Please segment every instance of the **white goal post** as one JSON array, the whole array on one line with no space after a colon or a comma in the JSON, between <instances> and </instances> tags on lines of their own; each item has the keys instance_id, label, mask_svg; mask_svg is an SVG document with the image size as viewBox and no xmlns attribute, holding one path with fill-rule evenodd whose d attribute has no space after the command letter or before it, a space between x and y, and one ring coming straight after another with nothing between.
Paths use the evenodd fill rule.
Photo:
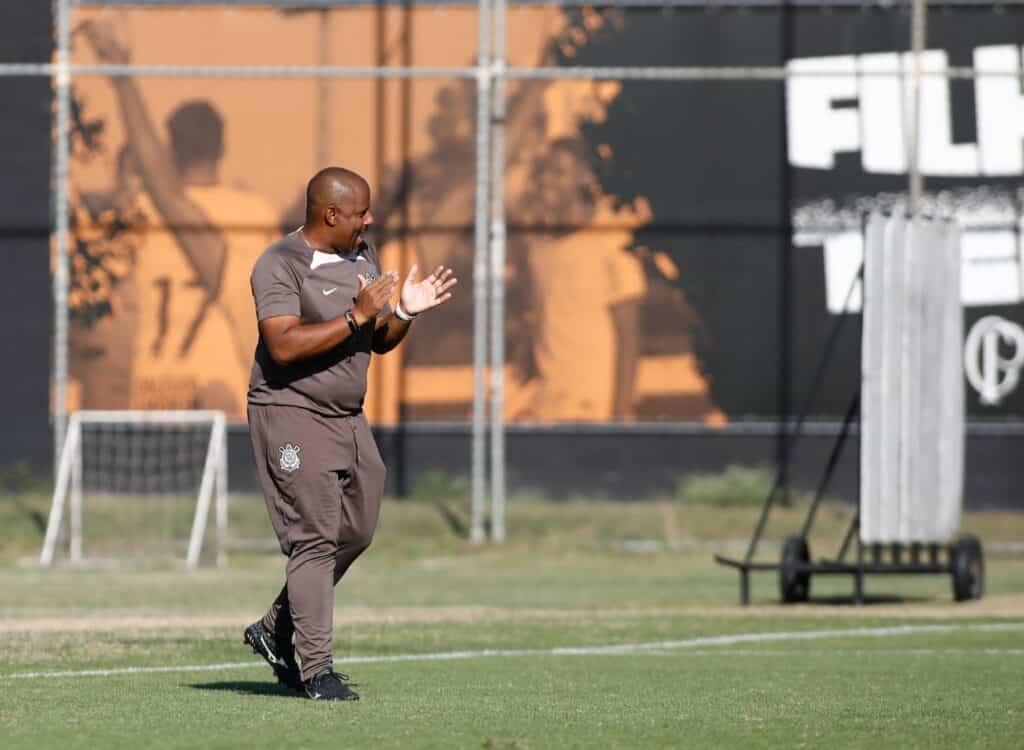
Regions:
<instances>
[{"instance_id":1,"label":"white goal post","mask_svg":"<svg viewBox=\"0 0 1024 750\"><path fill-rule=\"evenodd\" d=\"M67 512L69 518L68 539L68 559L73 565L83 562L83 498L86 482L84 456L88 447L91 462L101 462L109 458L116 463L113 470L87 480L90 486L103 482L103 478L116 477L118 458L104 454L116 452L114 447L90 444L90 435L105 430L131 451L139 466L120 467L137 475L121 481L112 491L128 494L144 483L143 492L159 493L166 491L151 477L160 471L154 467L179 457L186 465L191 457L180 449L166 459L162 454L166 447L164 443L156 445L157 455L138 458L139 444L165 432L192 430L183 437L190 444L185 447L202 456L202 468L185 466L184 470L199 481L187 482L189 489L177 492L195 492L195 505L185 557L186 567L193 570L199 564L211 503L215 508L215 561L220 566L225 560L225 539L228 509L226 419L222 411L78 411L71 414L61 454L40 561L43 566L53 565Z\"/></svg>"}]
</instances>

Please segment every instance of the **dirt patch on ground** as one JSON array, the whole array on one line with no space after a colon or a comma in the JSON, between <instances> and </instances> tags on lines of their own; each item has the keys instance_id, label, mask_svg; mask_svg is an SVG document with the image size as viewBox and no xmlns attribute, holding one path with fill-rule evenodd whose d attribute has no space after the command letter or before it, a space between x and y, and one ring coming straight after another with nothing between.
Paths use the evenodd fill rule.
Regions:
<instances>
[{"instance_id":1,"label":"dirt patch on ground","mask_svg":"<svg viewBox=\"0 0 1024 750\"><path fill-rule=\"evenodd\" d=\"M955 619L995 617L1024 618L1024 594L989 596L981 601L959 604L948 603L868 604L863 606L806 604L800 605L721 606L664 608L576 609L477 607L347 608L336 610L335 625L340 627L366 625L555 621L584 623L622 620L688 617L796 617L814 619L912 618L917 619ZM161 629L173 630L241 629L251 621L251 613L209 613L186 616L179 613L155 614L119 613L107 611L93 614L18 618L0 620L0 634L116 631L127 632Z\"/></svg>"}]
</instances>

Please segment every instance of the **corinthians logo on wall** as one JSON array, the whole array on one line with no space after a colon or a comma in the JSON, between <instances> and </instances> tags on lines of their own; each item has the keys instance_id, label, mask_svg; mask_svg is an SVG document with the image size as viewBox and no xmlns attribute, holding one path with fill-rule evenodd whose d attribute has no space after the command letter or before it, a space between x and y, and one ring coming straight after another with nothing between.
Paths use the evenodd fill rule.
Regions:
<instances>
[{"instance_id":1,"label":"corinthians logo on wall","mask_svg":"<svg viewBox=\"0 0 1024 750\"><path fill-rule=\"evenodd\" d=\"M1016 323L997 316L986 316L976 322L968 335L964 350L964 363L968 381L977 392L983 405L996 406L1018 386L1021 367L1024 366L1024 330Z\"/></svg>"}]
</instances>

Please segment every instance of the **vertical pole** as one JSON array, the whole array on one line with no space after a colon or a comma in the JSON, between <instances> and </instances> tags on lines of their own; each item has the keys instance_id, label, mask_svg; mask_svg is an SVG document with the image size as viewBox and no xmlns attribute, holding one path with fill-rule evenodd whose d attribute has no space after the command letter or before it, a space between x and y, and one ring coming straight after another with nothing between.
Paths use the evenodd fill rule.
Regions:
<instances>
[{"instance_id":1,"label":"vertical pole","mask_svg":"<svg viewBox=\"0 0 1024 750\"><path fill-rule=\"evenodd\" d=\"M225 437L225 419L223 413L219 413L212 424L193 521L186 557L186 569L193 570L198 566L210 508L215 492L219 489L221 462L223 460L222 447Z\"/></svg>"},{"instance_id":2,"label":"vertical pole","mask_svg":"<svg viewBox=\"0 0 1024 750\"><path fill-rule=\"evenodd\" d=\"M54 201L54 240L56 244L53 284L54 318L52 403L54 435L54 474L57 474L67 426L68 335L69 249L69 215L68 210L71 103L70 52L71 40L70 0L55 0L56 35L55 98L55 135L53 147L52 193Z\"/></svg>"},{"instance_id":3,"label":"vertical pole","mask_svg":"<svg viewBox=\"0 0 1024 750\"><path fill-rule=\"evenodd\" d=\"M223 414L217 417L216 428L219 432L218 447L219 453L218 457L215 494L216 498L215 502L216 566L224 566L227 560L226 551L226 542L228 523L228 504L229 500L228 487L227 463L228 450L225 418Z\"/></svg>"},{"instance_id":4,"label":"vertical pole","mask_svg":"<svg viewBox=\"0 0 1024 750\"><path fill-rule=\"evenodd\" d=\"M80 564L82 559L83 466L83 454L80 429L75 431L77 439L73 441L71 472L70 517L70 542L69 559L72 564Z\"/></svg>"},{"instance_id":5,"label":"vertical pole","mask_svg":"<svg viewBox=\"0 0 1024 750\"><path fill-rule=\"evenodd\" d=\"M505 311L505 281L506 231L504 191L505 161L505 118L506 114L505 41L506 0L495 0L494 12L492 108L491 125L491 277L491 375L492 379L491 404L491 540L497 542L505 541L505 440L504 417Z\"/></svg>"},{"instance_id":6,"label":"vertical pole","mask_svg":"<svg viewBox=\"0 0 1024 750\"><path fill-rule=\"evenodd\" d=\"M333 106L332 101L332 85L336 82L321 76L316 82L317 94L315 102L316 110L317 131L315 135L315 145L316 171L330 165ZM318 66L327 68L331 63L331 8L322 8L317 11L318 25Z\"/></svg>"},{"instance_id":7,"label":"vertical pole","mask_svg":"<svg viewBox=\"0 0 1024 750\"><path fill-rule=\"evenodd\" d=\"M484 540L484 518L486 487L486 467L485 462L487 385L486 381L487 335L488 212L490 175L489 164L490 149L489 132L491 78L489 69L490 49L490 0L479 0L478 9L477 117L476 122L476 151L475 238L473 272L473 332L474 392L472 422L472 479L470 535L473 542L478 543Z\"/></svg>"},{"instance_id":8,"label":"vertical pole","mask_svg":"<svg viewBox=\"0 0 1024 750\"><path fill-rule=\"evenodd\" d=\"M69 490L73 459L76 449L76 443L80 438L80 422L76 417L72 417L68 431L65 444L58 453L59 464L55 479L53 497L44 539L43 547L40 557L40 565L45 566L52 566L63 521L64 508Z\"/></svg>"},{"instance_id":9,"label":"vertical pole","mask_svg":"<svg viewBox=\"0 0 1024 750\"><path fill-rule=\"evenodd\" d=\"M790 435L790 400L792 369L791 364L793 351L792 342L792 223L791 184L788 145L787 122L787 87L784 79L780 93L781 100L779 165L782 189L779 196L780 210L778 273L779 277L779 300L777 324L779 328L779 359L777 392L779 424L776 439L776 458L778 466L779 488L779 503L784 506L789 506L790 459L792 443ZM783 64L787 65L792 55L789 4L784 1L780 16L780 44Z\"/></svg>"},{"instance_id":10,"label":"vertical pole","mask_svg":"<svg viewBox=\"0 0 1024 750\"><path fill-rule=\"evenodd\" d=\"M925 45L926 36L927 0L913 0L911 24L911 42L913 58L912 83L912 115L908 171L909 175L909 200L908 209L911 216L915 216L920 211L924 186L923 177L920 170L921 84L922 62L921 58Z\"/></svg>"},{"instance_id":11,"label":"vertical pole","mask_svg":"<svg viewBox=\"0 0 1024 750\"><path fill-rule=\"evenodd\" d=\"M854 576L854 590L853 597L855 605L863 605L863 582L864 576L863 567L864 563L863 546L858 533L856 551L856 566Z\"/></svg>"}]
</instances>

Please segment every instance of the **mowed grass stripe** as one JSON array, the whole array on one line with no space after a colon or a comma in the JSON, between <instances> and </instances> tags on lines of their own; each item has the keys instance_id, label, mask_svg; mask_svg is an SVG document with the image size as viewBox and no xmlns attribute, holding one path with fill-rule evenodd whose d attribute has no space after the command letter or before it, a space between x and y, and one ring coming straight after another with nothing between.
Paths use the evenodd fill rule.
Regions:
<instances>
[{"instance_id":1,"label":"mowed grass stripe","mask_svg":"<svg viewBox=\"0 0 1024 750\"><path fill-rule=\"evenodd\" d=\"M547 649L490 649L340 658L335 661L338 665L406 662L411 661L441 661L499 657L628 655L646 652L658 653L711 646L803 640L894 637L910 635L981 632L1003 632L1024 630L1024 623L990 623L969 625L904 625L887 627L751 633L704 637L682 640L596 646L558 647ZM234 662L222 664L173 666L133 667L106 669L25 672L0 675L0 679L61 678L180 672L233 670L262 666L262 662ZM997 650L998 653L1014 653L1016 650ZM921 654L929 650L913 650Z\"/></svg>"}]
</instances>

